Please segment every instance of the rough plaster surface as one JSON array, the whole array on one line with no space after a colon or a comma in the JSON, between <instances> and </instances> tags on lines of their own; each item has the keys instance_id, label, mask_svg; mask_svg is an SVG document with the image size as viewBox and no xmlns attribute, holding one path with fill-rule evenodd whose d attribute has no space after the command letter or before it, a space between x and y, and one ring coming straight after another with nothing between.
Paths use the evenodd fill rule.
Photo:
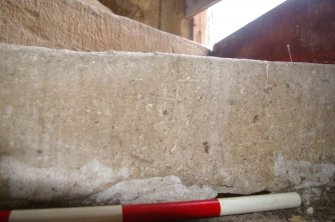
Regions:
<instances>
[{"instance_id":1,"label":"rough plaster surface","mask_svg":"<svg viewBox=\"0 0 335 222\"><path fill-rule=\"evenodd\" d=\"M83 51L105 51L112 50L123 51L156 52L156 51L182 54L201 55L207 55L210 50L196 43L174 35L160 31L143 24L121 16L117 16L96 0L59 0L55 1L35 0L2 0L0 3L0 42L5 43L24 45L37 46L60 49L67 49Z\"/></svg>"},{"instance_id":2,"label":"rough plaster surface","mask_svg":"<svg viewBox=\"0 0 335 222\"><path fill-rule=\"evenodd\" d=\"M335 173L335 165L328 163L315 164L310 162L297 160L293 161L288 161L283 159L281 155L276 159L274 168L275 176L279 178L284 181L288 181L297 189L308 188L323 185L329 182L329 178L331 178Z\"/></svg>"},{"instance_id":3,"label":"rough plaster surface","mask_svg":"<svg viewBox=\"0 0 335 222\"><path fill-rule=\"evenodd\" d=\"M9 195L15 200L46 201L55 199L70 200L84 200L84 203L91 204L143 203L166 201L186 200L197 199L207 199L216 197L216 192L212 189L206 186L200 187L195 185L188 187L184 186L179 178L175 176L157 177L127 180L128 176L127 168L122 168L117 172L95 160L93 160L76 169L68 170L61 167L50 167L44 168L32 167L11 157L2 157L0 160L0 173L7 179Z\"/></svg>"},{"instance_id":4,"label":"rough plaster surface","mask_svg":"<svg viewBox=\"0 0 335 222\"><path fill-rule=\"evenodd\" d=\"M15 199L43 201L77 196L79 200L97 203L112 202L150 202L174 199L207 198L218 192L252 193L266 189L272 191L307 188L326 184L334 174L335 145L335 65L328 65L266 62L245 60L236 60L155 53L151 54L116 52L89 53L1 44L0 49L0 151L1 158L0 179L0 193L3 201Z\"/></svg>"}]
</instances>

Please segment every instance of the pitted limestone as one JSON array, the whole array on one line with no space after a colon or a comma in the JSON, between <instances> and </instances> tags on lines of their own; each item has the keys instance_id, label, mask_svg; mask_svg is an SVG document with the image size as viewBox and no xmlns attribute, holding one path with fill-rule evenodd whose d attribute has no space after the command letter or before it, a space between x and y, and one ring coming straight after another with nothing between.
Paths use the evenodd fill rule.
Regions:
<instances>
[{"instance_id":1,"label":"pitted limestone","mask_svg":"<svg viewBox=\"0 0 335 222\"><path fill-rule=\"evenodd\" d=\"M287 63L272 63L257 61L225 59L154 53L150 54L115 52L97 53L77 52L31 47L24 47L1 44L0 49L0 149L1 161L0 192L3 201L15 198L10 192L14 185L25 184L10 178L7 174L20 175L10 164L21 163L27 169L56 169L53 179L62 174L67 182L74 177L83 178L79 183L88 197L111 188L106 194L106 201L114 201L113 197L107 194L119 193L118 186L123 183L136 184L137 179L173 176L181 179L182 188L207 197L206 185L220 192L252 193L262 190L276 190L306 188L327 183L334 173L335 117L335 65ZM111 169L103 180L109 185L100 189L99 181L84 183L92 178L86 174L100 169ZM96 169L82 174L72 174L73 170L85 166ZM71 184L64 182L63 191L77 195ZM41 183L45 180L36 176L31 178L31 183ZM32 198L44 197L37 192ZM123 196L119 200L131 200ZM300 176L299 181L292 177ZM4 166L3 159L9 163ZM159 198L153 193L152 198ZM142 196L140 200L148 200ZM193 189L193 184L199 188Z\"/></svg>"}]
</instances>

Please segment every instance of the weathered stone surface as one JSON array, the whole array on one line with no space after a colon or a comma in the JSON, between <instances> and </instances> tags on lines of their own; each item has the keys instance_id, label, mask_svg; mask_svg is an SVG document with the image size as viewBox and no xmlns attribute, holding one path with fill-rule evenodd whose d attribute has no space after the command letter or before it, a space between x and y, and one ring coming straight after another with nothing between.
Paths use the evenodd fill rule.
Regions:
<instances>
[{"instance_id":1,"label":"weathered stone surface","mask_svg":"<svg viewBox=\"0 0 335 222\"><path fill-rule=\"evenodd\" d=\"M155 53L151 54L116 52L92 53L8 45L2 44L0 48L0 184L1 201L16 200L44 201L51 199L89 201L93 202L142 201L158 201L174 199L207 198L216 194L212 191L250 193L266 189L272 191L313 187L327 183L335 171L335 65L280 63L187 56ZM137 189L139 194L125 194L120 187L131 192ZM159 190L160 194L155 195L154 190L163 186L167 187ZM156 185L148 185L148 181L155 181ZM166 182L157 184L161 180Z\"/></svg>"},{"instance_id":2,"label":"weathered stone surface","mask_svg":"<svg viewBox=\"0 0 335 222\"><path fill-rule=\"evenodd\" d=\"M50 48L62 49L99 51L118 50L116 51L163 52L197 55L207 55L210 50L196 43L174 35L160 31L143 24L124 17L115 15L108 9L97 1L93 0L59 0L55 1L35 0L4 0L0 2L0 42L14 44L36 46L42 46Z\"/></svg>"},{"instance_id":3,"label":"weathered stone surface","mask_svg":"<svg viewBox=\"0 0 335 222\"><path fill-rule=\"evenodd\" d=\"M180 36L187 38L190 38L192 30L191 25L192 27L192 19L187 18L185 14L185 8L186 6L185 1L175 0L164 1L150 0L98 0L112 10L115 14L124 16L143 23L155 28Z\"/></svg>"}]
</instances>

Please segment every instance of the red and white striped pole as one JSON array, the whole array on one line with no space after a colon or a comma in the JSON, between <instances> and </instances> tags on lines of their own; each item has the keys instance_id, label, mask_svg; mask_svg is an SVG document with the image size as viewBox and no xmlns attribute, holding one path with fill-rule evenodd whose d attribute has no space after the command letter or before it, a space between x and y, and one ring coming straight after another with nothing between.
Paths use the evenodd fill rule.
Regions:
<instances>
[{"instance_id":1,"label":"red and white striped pole","mask_svg":"<svg viewBox=\"0 0 335 222\"><path fill-rule=\"evenodd\" d=\"M0 222L74 222L90 222L94 221L105 222L123 222L146 221L150 221L154 222L178 219L207 218L246 213L292 208L301 206L301 200L299 194L294 192L290 193L273 194L249 196L226 198L207 200L179 202L168 203L148 204L124 205L69 208L42 209L32 210L24 210L0 211Z\"/></svg>"}]
</instances>

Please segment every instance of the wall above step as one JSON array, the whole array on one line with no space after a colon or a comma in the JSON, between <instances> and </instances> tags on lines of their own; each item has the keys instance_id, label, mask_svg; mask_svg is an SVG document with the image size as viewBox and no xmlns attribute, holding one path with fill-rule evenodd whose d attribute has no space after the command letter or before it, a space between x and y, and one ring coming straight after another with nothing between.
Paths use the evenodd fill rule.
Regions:
<instances>
[{"instance_id":1,"label":"wall above step","mask_svg":"<svg viewBox=\"0 0 335 222\"><path fill-rule=\"evenodd\" d=\"M209 51L208 49L194 42L156 29L121 16L116 15L111 12L103 5L93 0L59 0L55 1L33 0L22 1L20 0L5 0L0 2L0 22L1 26L0 37L0 42L5 43L22 45L37 46L59 49L68 49L82 51L109 51L107 50L142 52L161 52L196 55L208 55Z\"/></svg>"},{"instance_id":2,"label":"wall above step","mask_svg":"<svg viewBox=\"0 0 335 222\"><path fill-rule=\"evenodd\" d=\"M0 198L2 206L44 203L55 201L57 206L69 204L88 204L126 202L150 202L170 200L211 198L218 192L251 193L263 190L275 191L282 190L296 190L326 184L334 174L335 124L335 65L291 63L281 63L188 56L155 53L151 54L116 52L90 53L0 44Z\"/></svg>"},{"instance_id":3,"label":"wall above step","mask_svg":"<svg viewBox=\"0 0 335 222\"><path fill-rule=\"evenodd\" d=\"M144 0L98 0L103 4L115 13L115 14L127 17L163 31L171 33L188 39L192 39L192 29L191 27L192 23L191 19L187 18L185 14L185 4L184 0Z\"/></svg>"}]
</instances>

